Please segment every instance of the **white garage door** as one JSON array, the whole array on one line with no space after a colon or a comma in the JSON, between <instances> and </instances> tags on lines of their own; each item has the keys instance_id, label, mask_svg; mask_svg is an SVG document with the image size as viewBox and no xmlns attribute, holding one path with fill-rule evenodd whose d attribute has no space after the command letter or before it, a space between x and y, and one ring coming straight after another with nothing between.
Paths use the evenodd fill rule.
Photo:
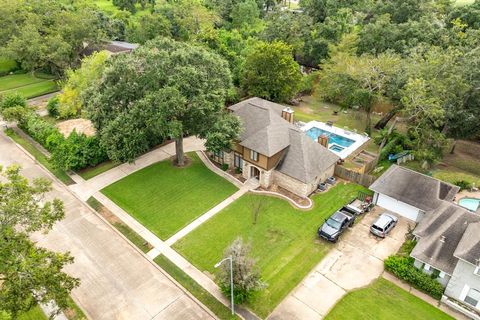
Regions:
<instances>
[{"instance_id":1,"label":"white garage door","mask_svg":"<svg viewBox=\"0 0 480 320\"><path fill-rule=\"evenodd\" d=\"M377 205L402 216L413 221L418 221L422 217L419 213L419 209L405 203L392 198L386 195L382 194L378 194Z\"/></svg>"}]
</instances>

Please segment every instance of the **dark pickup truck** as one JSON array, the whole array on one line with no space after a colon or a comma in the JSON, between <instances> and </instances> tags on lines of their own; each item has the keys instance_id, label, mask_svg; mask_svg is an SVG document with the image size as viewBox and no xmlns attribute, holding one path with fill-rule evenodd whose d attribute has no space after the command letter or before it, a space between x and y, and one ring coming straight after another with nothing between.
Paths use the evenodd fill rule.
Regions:
<instances>
[{"instance_id":1,"label":"dark pickup truck","mask_svg":"<svg viewBox=\"0 0 480 320\"><path fill-rule=\"evenodd\" d=\"M336 242L342 233L349 227L353 226L356 217L359 213L348 206L344 206L329 217L318 230L318 234L320 237L332 242Z\"/></svg>"}]
</instances>

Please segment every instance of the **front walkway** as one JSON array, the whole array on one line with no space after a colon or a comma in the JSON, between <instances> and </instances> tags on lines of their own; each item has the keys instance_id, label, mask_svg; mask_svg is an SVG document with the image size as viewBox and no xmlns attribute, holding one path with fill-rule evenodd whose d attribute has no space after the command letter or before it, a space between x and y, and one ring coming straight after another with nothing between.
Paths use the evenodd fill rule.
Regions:
<instances>
[{"instance_id":1,"label":"front walkway","mask_svg":"<svg viewBox=\"0 0 480 320\"><path fill-rule=\"evenodd\" d=\"M408 224L406 220L400 219L398 224L385 239L379 239L369 233L370 223L384 210L378 207L369 213L340 239L338 243L314 269L280 304L268 318L273 320L288 319L296 320L322 319L348 291L363 287L371 283L383 273L383 260L398 250L404 241L404 236L408 230Z\"/></svg>"},{"instance_id":2,"label":"front walkway","mask_svg":"<svg viewBox=\"0 0 480 320\"><path fill-rule=\"evenodd\" d=\"M95 193L107 186L135 172L155 163L169 158L175 155L175 143L173 142L153 150L141 156L132 163L124 163L88 180L84 180L80 176L76 175L70 176L77 183L68 187L80 198L85 201ZM204 150L204 141L195 137L189 137L184 139L184 151L188 152Z\"/></svg>"},{"instance_id":3,"label":"front walkway","mask_svg":"<svg viewBox=\"0 0 480 320\"><path fill-rule=\"evenodd\" d=\"M247 192L258 187L258 182L253 180L242 183L230 176L212 164L202 151L204 150L204 141L194 137L184 138L184 152L196 151L203 163L214 172L228 180L240 189L235 193L199 217L164 242L111 200L100 192L100 190L134 172L142 169L152 164L169 158L175 155L175 144L171 143L154 150L140 157L132 164L123 164L107 171L89 180L85 180L76 174L71 177L78 183L68 187L84 201L93 196L118 218L146 241L152 245L153 249L148 252L146 256L151 260L162 254L193 279L217 299L227 306L231 305L214 281L171 248L174 243L198 227ZM258 319L255 315L247 310L237 309L245 319Z\"/></svg>"},{"instance_id":4,"label":"front walkway","mask_svg":"<svg viewBox=\"0 0 480 320\"><path fill-rule=\"evenodd\" d=\"M149 261L121 235L118 231L71 193L69 189L37 163L25 150L18 146L2 132L0 134L0 165L7 166L15 163L22 165L22 174L30 179L44 177L53 180L53 189L48 195L48 199L55 197L63 201L65 209L65 218L57 223L48 234L36 233L32 238L40 246L59 252L69 251L75 259L73 264L66 266L65 271L81 280L79 287L73 290L72 295L77 303L90 319L136 319L140 320L165 319L214 319L215 317L200 303L160 269Z\"/></svg>"}]
</instances>

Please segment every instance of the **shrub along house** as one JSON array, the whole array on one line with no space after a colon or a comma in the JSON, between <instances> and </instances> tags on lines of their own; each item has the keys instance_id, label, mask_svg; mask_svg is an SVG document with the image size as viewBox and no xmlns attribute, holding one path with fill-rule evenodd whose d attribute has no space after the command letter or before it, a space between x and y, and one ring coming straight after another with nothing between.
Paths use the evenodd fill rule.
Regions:
<instances>
[{"instance_id":1,"label":"shrub along house","mask_svg":"<svg viewBox=\"0 0 480 320\"><path fill-rule=\"evenodd\" d=\"M436 279L446 288L442 300L449 305L460 310L469 316L475 318L475 313L480 312L480 216L452 202L460 189L455 186L408 169L394 165L381 176L370 188L375 191L374 200L376 204L418 223L413 232L417 242L410 255L414 259L414 266Z\"/></svg>"},{"instance_id":2,"label":"shrub along house","mask_svg":"<svg viewBox=\"0 0 480 320\"><path fill-rule=\"evenodd\" d=\"M268 188L274 184L302 197L306 197L316 190L318 183L325 181L328 177L333 176L335 164L340 158L320 144L314 141L293 124L294 113L292 109L260 98L251 98L229 107L229 110L239 117L242 123L242 130L239 141L235 141L232 150L214 154L213 159L221 164L227 164L240 170L245 179L253 178L258 179L261 187Z\"/></svg>"}]
</instances>

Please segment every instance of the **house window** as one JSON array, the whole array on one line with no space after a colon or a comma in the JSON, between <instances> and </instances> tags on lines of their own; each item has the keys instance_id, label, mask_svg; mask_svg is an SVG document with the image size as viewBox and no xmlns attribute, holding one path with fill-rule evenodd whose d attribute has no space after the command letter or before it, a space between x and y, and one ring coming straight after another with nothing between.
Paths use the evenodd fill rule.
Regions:
<instances>
[{"instance_id":1,"label":"house window","mask_svg":"<svg viewBox=\"0 0 480 320\"><path fill-rule=\"evenodd\" d=\"M477 266L474 271L474 274L479 275L480 275L480 267L478 266Z\"/></svg>"},{"instance_id":2,"label":"house window","mask_svg":"<svg viewBox=\"0 0 480 320\"><path fill-rule=\"evenodd\" d=\"M425 263L423 268L425 269L423 270L429 271L431 267L430 265Z\"/></svg>"},{"instance_id":3,"label":"house window","mask_svg":"<svg viewBox=\"0 0 480 320\"><path fill-rule=\"evenodd\" d=\"M439 278L444 278L446 274L445 272L441 271L439 274Z\"/></svg>"},{"instance_id":4,"label":"house window","mask_svg":"<svg viewBox=\"0 0 480 320\"><path fill-rule=\"evenodd\" d=\"M241 169L243 166L243 160L240 154L236 153L234 155L234 167L239 168Z\"/></svg>"},{"instance_id":5,"label":"house window","mask_svg":"<svg viewBox=\"0 0 480 320\"><path fill-rule=\"evenodd\" d=\"M251 150L250 153L250 159L254 161L258 161L258 152L257 152L253 150Z\"/></svg>"},{"instance_id":6,"label":"house window","mask_svg":"<svg viewBox=\"0 0 480 320\"><path fill-rule=\"evenodd\" d=\"M475 307L476 307L478 303L480 300L480 291L477 290L472 288L472 289L469 290L464 300L464 302L465 302Z\"/></svg>"},{"instance_id":7,"label":"house window","mask_svg":"<svg viewBox=\"0 0 480 320\"><path fill-rule=\"evenodd\" d=\"M224 156L223 151L218 151L220 152L214 152L213 155L213 160L217 162L218 163L223 164L224 158Z\"/></svg>"}]
</instances>

